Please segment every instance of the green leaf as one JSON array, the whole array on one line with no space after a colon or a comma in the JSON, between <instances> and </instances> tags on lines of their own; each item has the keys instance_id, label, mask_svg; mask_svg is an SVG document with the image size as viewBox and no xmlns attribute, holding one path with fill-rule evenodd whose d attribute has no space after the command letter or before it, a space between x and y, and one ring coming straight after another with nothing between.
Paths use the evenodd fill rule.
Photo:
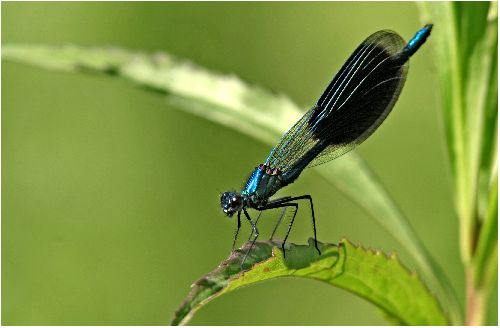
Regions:
<instances>
[{"instance_id":1,"label":"green leaf","mask_svg":"<svg viewBox=\"0 0 500 328\"><path fill-rule=\"evenodd\" d=\"M338 245L318 243L323 254L318 255L314 247L314 242L311 238L308 245L288 245L285 259L280 248L281 244L277 242L257 242L247 260L246 266L251 268L247 271L241 271L240 265L243 256L251 243L244 244L243 248L232 253L230 257L210 273L193 284L191 291L175 314L172 325L187 324L194 312L214 298L244 286L278 277L299 277L313 279L341 288L360 296L375 304L394 322L407 325L447 325L448 321L437 300L428 290L416 274L409 272L398 260L395 255L389 257L378 251L369 250L356 246L344 239ZM333 299L331 306L336 306Z\"/></svg>"},{"instance_id":2,"label":"green leaf","mask_svg":"<svg viewBox=\"0 0 500 328\"><path fill-rule=\"evenodd\" d=\"M479 289L488 291L492 289L491 280L485 278L490 275L492 263L496 263L498 250L497 217L497 165L498 71L498 15L497 2L425 2L420 4L425 22L432 21L435 25L433 32L433 45L436 51L436 67L439 74L442 105L443 123L447 141L448 153L454 181L455 204L460 224L460 244L462 259L467 273L466 277L468 286L475 285ZM467 321L481 324L485 312L479 304L485 305L485 293L477 291L473 287L468 289L467 299L468 315L480 321ZM483 312L479 315L473 311Z\"/></svg>"},{"instance_id":3,"label":"green leaf","mask_svg":"<svg viewBox=\"0 0 500 328\"><path fill-rule=\"evenodd\" d=\"M493 283L492 279L487 279L489 274L488 271L488 267L489 263L497 258L498 246L498 178L495 176L495 180L491 187L491 190L487 215L481 230L479 237L477 249L474 259L475 269L475 282L476 286L484 289L489 292L492 288L491 283Z\"/></svg>"},{"instance_id":4,"label":"green leaf","mask_svg":"<svg viewBox=\"0 0 500 328\"><path fill-rule=\"evenodd\" d=\"M488 201L493 174L496 169L497 149L496 139L497 131L498 101L497 51L498 45L497 14L495 5L492 5L489 14L484 15L486 24L483 35L477 38L476 45L472 52L469 65L469 74L467 86L467 115L466 119L470 154L471 173L477 194L476 201L478 220L483 222L487 214Z\"/></svg>"},{"instance_id":5,"label":"green leaf","mask_svg":"<svg viewBox=\"0 0 500 328\"><path fill-rule=\"evenodd\" d=\"M497 4L493 2L426 2L421 5L426 19L432 21L435 25L433 35L436 52L437 68L439 73L442 102L443 122L447 139L448 152L455 185L455 202L461 226L461 252L465 263L471 262L478 233L477 228L486 215L489 190L493 172L496 171L496 142L498 106L497 57L498 36L497 27Z\"/></svg>"},{"instance_id":6,"label":"green leaf","mask_svg":"<svg viewBox=\"0 0 500 328\"><path fill-rule=\"evenodd\" d=\"M301 110L286 96L272 93L257 86L250 86L234 76L221 75L197 66L189 62L180 60L164 53L148 54L113 48L86 48L75 46L66 46L58 47L8 44L3 46L2 59L25 63L56 70L102 74L122 77L140 86L165 95L167 102L175 107L236 130L272 146L284 132L301 117ZM315 168L326 180L340 189L368 213L405 248L416 261L422 273L442 290L451 313L460 312L457 298L448 280L419 239L406 218L367 164L354 151L338 159L331 165L326 165Z\"/></svg>"}]
</instances>

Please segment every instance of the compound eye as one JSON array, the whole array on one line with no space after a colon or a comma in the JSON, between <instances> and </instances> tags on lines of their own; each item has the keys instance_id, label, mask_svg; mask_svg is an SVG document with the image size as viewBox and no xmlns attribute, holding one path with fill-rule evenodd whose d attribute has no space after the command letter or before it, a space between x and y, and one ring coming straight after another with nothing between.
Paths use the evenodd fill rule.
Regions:
<instances>
[{"instance_id":1,"label":"compound eye","mask_svg":"<svg viewBox=\"0 0 500 328\"><path fill-rule=\"evenodd\" d=\"M225 201L229 201L231 198L231 194L228 192L224 192L221 196L221 202Z\"/></svg>"}]
</instances>

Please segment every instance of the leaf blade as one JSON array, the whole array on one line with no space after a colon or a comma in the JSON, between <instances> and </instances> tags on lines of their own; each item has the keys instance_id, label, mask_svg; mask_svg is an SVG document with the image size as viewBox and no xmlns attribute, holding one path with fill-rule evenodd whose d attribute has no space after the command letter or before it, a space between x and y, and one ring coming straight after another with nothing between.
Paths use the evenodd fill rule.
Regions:
<instances>
[{"instance_id":1,"label":"leaf blade","mask_svg":"<svg viewBox=\"0 0 500 328\"><path fill-rule=\"evenodd\" d=\"M175 314L171 324L185 324L196 311L211 300L224 294L251 284L279 277L298 277L318 280L346 290L364 298L382 309L387 315L401 323L415 325L443 325L449 322L435 298L415 274L411 273L401 265L395 256L388 257L381 253L355 246L347 240L343 240L337 245L320 243L321 257L316 254L312 238L307 245L290 245L284 258L278 242L258 242L252 252L253 256L250 261L251 269L243 272L238 269L242 258L249 244L234 253L215 270L195 283L191 292Z\"/></svg>"}]
</instances>

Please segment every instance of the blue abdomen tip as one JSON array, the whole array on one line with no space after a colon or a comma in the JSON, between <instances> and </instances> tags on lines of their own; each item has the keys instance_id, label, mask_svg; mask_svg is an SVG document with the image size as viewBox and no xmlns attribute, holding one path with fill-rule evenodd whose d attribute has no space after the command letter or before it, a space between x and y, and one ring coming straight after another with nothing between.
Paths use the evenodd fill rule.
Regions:
<instances>
[{"instance_id":1,"label":"blue abdomen tip","mask_svg":"<svg viewBox=\"0 0 500 328\"><path fill-rule=\"evenodd\" d=\"M415 35L408 43L402 51L401 54L405 55L408 58L414 54L420 47L423 43L424 44L430 34L433 27L433 24L427 24L416 33Z\"/></svg>"}]
</instances>

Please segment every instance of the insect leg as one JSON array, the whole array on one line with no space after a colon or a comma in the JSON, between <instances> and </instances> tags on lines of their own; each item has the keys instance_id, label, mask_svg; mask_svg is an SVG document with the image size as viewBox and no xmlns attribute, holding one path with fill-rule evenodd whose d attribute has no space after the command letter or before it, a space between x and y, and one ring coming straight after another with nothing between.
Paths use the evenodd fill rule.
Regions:
<instances>
[{"instance_id":1,"label":"insect leg","mask_svg":"<svg viewBox=\"0 0 500 328\"><path fill-rule=\"evenodd\" d=\"M267 204L266 208L269 208L269 206L273 206L293 201L305 199L309 200L311 210L312 214L312 218L314 237L315 247L321 256L321 252L317 244L317 240L316 227L314 210L312 198L310 195L303 195L301 196L284 198L275 200Z\"/></svg>"},{"instance_id":2,"label":"insect leg","mask_svg":"<svg viewBox=\"0 0 500 328\"><path fill-rule=\"evenodd\" d=\"M293 197L289 196L285 196L283 197L277 198L270 201L267 205L270 205L275 204L288 202ZM266 205L265 207L267 207Z\"/></svg>"},{"instance_id":3,"label":"insect leg","mask_svg":"<svg viewBox=\"0 0 500 328\"><path fill-rule=\"evenodd\" d=\"M255 225L256 227L258 223L262 213L262 211L260 211L256 220L255 221ZM251 237L252 237L253 231L252 231L249 236L247 240L248 241L250 241Z\"/></svg>"},{"instance_id":4,"label":"insect leg","mask_svg":"<svg viewBox=\"0 0 500 328\"><path fill-rule=\"evenodd\" d=\"M285 251L284 246L291 230L292 226L298 210L298 204L296 203L286 203L287 206L291 206L295 207L294 213L291 221L290 222L287 233L284 239L282 245L283 255L285 258Z\"/></svg>"},{"instance_id":5,"label":"insect leg","mask_svg":"<svg viewBox=\"0 0 500 328\"><path fill-rule=\"evenodd\" d=\"M291 221L290 222L288 230L286 235L282 244L282 249L284 257L285 257L285 243L288 237L295 218L298 210L298 204L296 203L279 203L277 204L273 202L273 203L267 205L262 209L264 210L276 208L285 208L286 211L286 207L294 207L294 213ZM281 217L278 223L279 224L281 220ZM276 229L278 227L275 227L275 231ZM274 232L273 230L273 234L274 236Z\"/></svg>"},{"instance_id":6,"label":"insect leg","mask_svg":"<svg viewBox=\"0 0 500 328\"><path fill-rule=\"evenodd\" d=\"M254 233L254 238L248 250L245 254L243 258L242 262L240 266L241 270L243 270L243 266L250 252L253 247L255 242L259 235L259 233L256 227L248 213L246 209L244 207L243 210L244 214L252 227L252 229Z\"/></svg>"},{"instance_id":7,"label":"insect leg","mask_svg":"<svg viewBox=\"0 0 500 328\"><path fill-rule=\"evenodd\" d=\"M285 215L286 211L286 207L283 207L282 213L281 214L278 220L270 237L270 241L271 240L273 239L276 232L278 228L281 223L282 220Z\"/></svg>"},{"instance_id":8,"label":"insect leg","mask_svg":"<svg viewBox=\"0 0 500 328\"><path fill-rule=\"evenodd\" d=\"M237 228L235 233L233 242L232 247L233 252L237 238L241 225L241 211L238 211L237 222Z\"/></svg>"}]
</instances>

